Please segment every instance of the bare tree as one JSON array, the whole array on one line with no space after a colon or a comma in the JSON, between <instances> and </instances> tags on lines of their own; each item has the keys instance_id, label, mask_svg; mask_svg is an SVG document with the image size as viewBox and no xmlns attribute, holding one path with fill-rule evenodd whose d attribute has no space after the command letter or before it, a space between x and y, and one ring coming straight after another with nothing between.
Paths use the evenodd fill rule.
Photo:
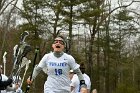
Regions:
<instances>
[{"instance_id":1,"label":"bare tree","mask_svg":"<svg viewBox=\"0 0 140 93\"><path fill-rule=\"evenodd\" d=\"M11 15L13 11L14 10L16 5L18 1L19 0L10 0L12 1L8 0L1 0L0 3L0 17L3 22L2 18L3 20L2 16L6 13L4 12L8 11L8 15L7 13L6 17L7 15L6 20L4 23L6 24L2 27L4 31L2 42L2 43L0 51L0 59L2 59L2 54L4 53L3 49L5 46L5 42L6 36L9 26L10 19L12 15Z\"/></svg>"}]
</instances>

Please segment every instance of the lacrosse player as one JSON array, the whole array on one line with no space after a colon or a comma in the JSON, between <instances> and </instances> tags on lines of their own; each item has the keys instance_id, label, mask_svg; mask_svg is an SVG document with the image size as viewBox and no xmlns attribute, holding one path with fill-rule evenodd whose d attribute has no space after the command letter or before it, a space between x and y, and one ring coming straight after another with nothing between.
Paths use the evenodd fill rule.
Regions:
<instances>
[{"instance_id":1,"label":"lacrosse player","mask_svg":"<svg viewBox=\"0 0 140 93\"><path fill-rule=\"evenodd\" d=\"M71 91L70 82L71 82L69 77L69 73L70 69L74 70L74 71L77 75L80 81L80 89L85 90L83 89L87 90L86 87L86 85L82 74L79 68L80 67L79 64L76 63L74 58L70 55L66 53L64 53L64 49L66 44L65 45L65 41L63 37L61 36L59 36L55 38L53 44L52 43L53 52L46 54L44 56L41 60L39 64L35 67L32 75L32 81L31 79L27 79L27 83L29 84L33 83L32 82L39 73L43 68L47 68L46 71L48 76L46 81L44 85L44 93L70 93Z\"/></svg>"}]
</instances>

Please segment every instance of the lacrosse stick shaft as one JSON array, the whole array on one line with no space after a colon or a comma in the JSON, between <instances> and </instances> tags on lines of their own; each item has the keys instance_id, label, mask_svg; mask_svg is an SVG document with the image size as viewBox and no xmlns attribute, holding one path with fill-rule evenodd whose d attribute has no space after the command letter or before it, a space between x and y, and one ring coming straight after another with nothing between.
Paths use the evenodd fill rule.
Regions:
<instances>
[{"instance_id":1,"label":"lacrosse stick shaft","mask_svg":"<svg viewBox=\"0 0 140 93\"><path fill-rule=\"evenodd\" d=\"M66 44L66 53L68 53L69 55L70 51L70 39L71 38L67 37Z\"/></svg>"},{"instance_id":2,"label":"lacrosse stick shaft","mask_svg":"<svg viewBox=\"0 0 140 93\"><path fill-rule=\"evenodd\" d=\"M26 64L26 68L25 68L25 71L23 77L22 77L22 81L20 87L22 87L23 81L24 81L25 76L28 69L29 68L29 64L30 62L28 62L28 64ZM30 61L30 60L29 60Z\"/></svg>"},{"instance_id":3,"label":"lacrosse stick shaft","mask_svg":"<svg viewBox=\"0 0 140 93\"><path fill-rule=\"evenodd\" d=\"M25 67L26 65L25 69L22 79L20 86L21 88L23 83L23 82L27 71L29 67L29 65L31 62L31 60L26 59L26 60L25 64L26 62Z\"/></svg>"},{"instance_id":4,"label":"lacrosse stick shaft","mask_svg":"<svg viewBox=\"0 0 140 93\"><path fill-rule=\"evenodd\" d=\"M32 80L32 76L35 65L37 57L38 51L39 53L39 48L36 48L35 50L35 54L33 62L32 71L30 77L30 82ZM30 84L28 84L26 88L26 89L25 93L28 93L30 88Z\"/></svg>"},{"instance_id":5,"label":"lacrosse stick shaft","mask_svg":"<svg viewBox=\"0 0 140 93\"><path fill-rule=\"evenodd\" d=\"M6 73L6 56L7 52L4 52L3 58L4 68L4 76Z\"/></svg>"}]
</instances>

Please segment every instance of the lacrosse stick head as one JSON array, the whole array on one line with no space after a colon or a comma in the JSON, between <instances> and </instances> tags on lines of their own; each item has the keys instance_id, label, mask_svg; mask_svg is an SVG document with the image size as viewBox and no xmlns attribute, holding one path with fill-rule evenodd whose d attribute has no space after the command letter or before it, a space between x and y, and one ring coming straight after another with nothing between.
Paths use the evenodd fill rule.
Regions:
<instances>
[{"instance_id":1,"label":"lacrosse stick head","mask_svg":"<svg viewBox=\"0 0 140 93\"><path fill-rule=\"evenodd\" d=\"M28 65L28 61L30 61L25 57L22 58L21 68L25 66L27 63Z\"/></svg>"},{"instance_id":2,"label":"lacrosse stick head","mask_svg":"<svg viewBox=\"0 0 140 93\"><path fill-rule=\"evenodd\" d=\"M27 60L29 61L26 63L26 69L25 67L26 71L29 67L30 62L31 64L31 60Z\"/></svg>"},{"instance_id":3,"label":"lacrosse stick head","mask_svg":"<svg viewBox=\"0 0 140 93\"><path fill-rule=\"evenodd\" d=\"M4 52L3 57L3 63L6 63L6 56L7 52Z\"/></svg>"},{"instance_id":4,"label":"lacrosse stick head","mask_svg":"<svg viewBox=\"0 0 140 93\"><path fill-rule=\"evenodd\" d=\"M7 52L5 51L3 56L6 56Z\"/></svg>"},{"instance_id":5,"label":"lacrosse stick head","mask_svg":"<svg viewBox=\"0 0 140 93\"><path fill-rule=\"evenodd\" d=\"M20 64L21 60L22 62L23 57L24 57L32 50L30 45L26 45L23 50L22 55L21 53L18 57L18 62L17 60L16 64Z\"/></svg>"},{"instance_id":6,"label":"lacrosse stick head","mask_svg":"<svg viewBox=\"0 0 140 93\"><path fill-rule=\"evenodd\" d=\"M25 39L29 34L30 33L26 31L22 33L21 36L20 42L22 43L26 40Z\"/></svg>"},{"instance_id":7,"label":"lacrosse stick head","mask_svg":"<svg viewBox=\"0 0 140 93\"><path fill-rule=\"evenodd\" d=\"M13 49L14 52L13 53L14 57L17 55L18 45L15 45Z\"/></svg>"}]
</instances>

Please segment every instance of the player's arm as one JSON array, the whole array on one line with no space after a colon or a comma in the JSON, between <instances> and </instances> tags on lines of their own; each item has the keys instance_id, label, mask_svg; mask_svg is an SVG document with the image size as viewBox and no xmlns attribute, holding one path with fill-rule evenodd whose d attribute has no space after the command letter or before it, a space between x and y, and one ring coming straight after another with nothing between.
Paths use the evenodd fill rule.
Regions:
<instances>
[{"instance_id":1,"label":"player's arm","mask_svg":"<svg viewBox=\"0 0 140 93\"><path fill-rule=\"evenodd\" d=\"M83 93L88 93L87 90L87 84L86 86L85 81L81 72L79 68L78 67L75 71L74 69L74 73L76 73L80 81L80 85L81 91L86 91L84 92L80 92Z\"/></svg>"},{"instance_id":2,"label":"player's arm","mask_svg":"<svg viewBox=\"0 0 140 93\"><path fill-rule=\"evenodd\" d=\"M27 83L30 84L31 84L36 77L42 69L41 67L37 66L36 66L33 71L32 78L30 81L30 76L27 80Z\"/></svg>"},{"instance_id":3,"label":"player's arm","mask_svg":"<svg viewBox=\"0 0 140 93\"><path fill-rule=\"evenodd\" d=\"M7 87L9 84L10 86L13 81L10 77L7 81L1 81L0 79L0 87Z\"/></svg>"},{"instance_id":4,"label":"player's arm","mask_svg":"<svg viewBox=\"0 0 140 93\"><path fill-rule=\"evenodd\" d=\"M33 77L29 77L27 80L27 83L30 84L32 84L33 81L39 73L43 68L44 66L45 68L46 63L45 65L45 61L47 57L46 58L47 54L46 54L41 60L38 65L36 65L33 71L32 76ZM31 79L30 80L30 78L31 78Z\"/></svg>"}]
</instances>

